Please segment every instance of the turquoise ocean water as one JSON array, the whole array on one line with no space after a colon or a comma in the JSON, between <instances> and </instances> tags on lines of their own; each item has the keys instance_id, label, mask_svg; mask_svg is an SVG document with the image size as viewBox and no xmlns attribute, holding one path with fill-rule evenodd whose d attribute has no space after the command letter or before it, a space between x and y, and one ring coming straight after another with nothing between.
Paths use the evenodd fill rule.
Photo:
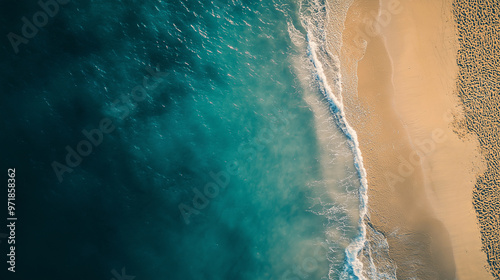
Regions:
<instances>
[{"instance_id":1,"label":"turquoise ocean water","mask_svg":"<svg viewBox=\"0 0 500 280\"><path fill-rule=\"evenodd\" d=\"M14 147L7 151L5 165L16 165L21 175L21 215L19 255L20 275L62 279L79 271L77 279L110 279L123 268L138 279L359 279L357 254L363 245L364 228L359 226L366 207L361 156L357 151L355 134L343 118L343 106L325 80L325 68L336 62L324 61L326 6L323 2L282 0L244 1L92 1L86 0L60 5L60 10L28 43L19 45L19 54L14 54L8 40L4 40L2 51L7 66L3 67L2 124L11 134L2 137L3 146ZM23 15L29 17L41 8L35 1L11 4L2 11L7 29L20 33ZM111 128L88 154L70 158L74 166L68 164L68 154L89 149L79 144L105 120ZM61 165L70 168L72 172L61 172Z\"/></svg>"}]
</instances>

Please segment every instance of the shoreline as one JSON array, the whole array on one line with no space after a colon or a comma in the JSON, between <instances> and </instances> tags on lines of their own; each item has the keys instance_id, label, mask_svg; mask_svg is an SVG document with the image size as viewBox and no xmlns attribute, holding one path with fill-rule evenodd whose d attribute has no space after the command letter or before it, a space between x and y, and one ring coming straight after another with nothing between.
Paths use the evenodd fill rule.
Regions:
<instances>
[{"instance_id":1,"label":"shoreline","mask_svg":"<svg viewBox=\"0 0 500 280\"><path fill-rule=\"evenodd\" d=\"M438 4L428 0L421 2L414 1L382 0L380 7L376 1L355 0L348 10L340 53L342 77L356 77L352 80L342 79L343 95L346 117L357 133L367 172L369 205L367 223L387 238L389 260L375 260L374 264L393 261L397 269L397 277L403 279L417 276L421 279L493 279L483 266L487 264L481 248L479 231L472 205L472 191L476 172L481 170L481 159L477 151L477 142L472 141L464 142L453 130L453 118L460 115L458 99L454 94L455 82L458 67L455 62L457 42L450 0ZM379 24L379 30L366 25L367 20ZM376 240L373 232L367 232L367 240ZM367 41L366 50L363 41Z\"/></svg>"},{"instance_id":2,"label":"shoreline","mask_svg":"<svg viewBox=\"0 0 500 280\"><path fill-rule=\"evenodd\" d=\"M363 161L363 157L359 145L357 133L349 123L345 115L345 111L341 95L339 100L335 95L335 91L331 86L324 72L323 66L320 60L317 56L318 49L316 43L310 41L312 60L315 66L317 73L324 87L324 94L330 104L330 108L336 108L336 118L338 123L342 124L341 129L344 134L349 140L351 150L354 154L354 161L360 180L360 185L361 189L359 197L360 204L359 211L359 224L360 232L352 242L348 246L345 250L346 256L348 260L349 268L357 277L363 274L363 266L358 256L362 250L365 242L367 229L364 221L367 215L368 198L367 191L367 176ZM340 86L335 84L333 86L337 91L341 91L338 87Z\"/></svg>"}]
</instances>

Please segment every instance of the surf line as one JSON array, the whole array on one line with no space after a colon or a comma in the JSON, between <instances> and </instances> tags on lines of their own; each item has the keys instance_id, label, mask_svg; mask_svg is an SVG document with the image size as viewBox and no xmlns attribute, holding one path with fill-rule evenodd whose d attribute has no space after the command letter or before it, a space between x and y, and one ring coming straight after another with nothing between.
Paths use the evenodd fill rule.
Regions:
<instances>
[{"instance_id":1,"label":"surf line","mask_svg":"<svg viewBox=\"0 0 500 280\"><path fill-rule=\"evenodd\" d=\"M367 174L363 164L363 158L359 147L359 143L356 132L349 124L346 117L341 94L336 97L328 81L323 69L323 65L317 55L318 46L314 41L309 31L307 36L308 48L308 55L315 68L317 78L322 86L322 92L330 104L331 109L339 126L348 139L350 147L354 154L354 162L360 178L361 183L360 192L360 209L359 226L360 232L353 242L345 249L348 272L361 279L366 279L363 275L363 264L358 256L364 246L366 239L366 225L364 221L367 217L368 196L367 191L368 187L366 178ZM339 85L340 92L342 92L341 86Z\"/></svg>"}]
</instances>

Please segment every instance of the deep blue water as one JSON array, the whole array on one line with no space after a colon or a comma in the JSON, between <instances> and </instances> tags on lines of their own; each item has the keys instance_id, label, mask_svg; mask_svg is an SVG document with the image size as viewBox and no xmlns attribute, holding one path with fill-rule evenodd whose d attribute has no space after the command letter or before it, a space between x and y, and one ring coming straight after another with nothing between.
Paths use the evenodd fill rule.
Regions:
<instances>
[{"instance_id":1,"label":"deep blue water","mask_svg":"<svg viewBox=\"0 0 500 280\"><path fill-rule=\"evenodd\" d=\"M138 279L336 279L344 266L344 249L357 232L357 178L345 140L329 115L328 106L314 80L300 75L310 70L305 49L291 41L290 25L305 40L299 3L291 0L265 1L73 1L63 4L28 43L19 43L17 55L8 37L9 31L22 36L23 16L33 22L33 15L43 9L34 1L3 1L0 8L3 38L1 46L1 94L2 150L1 171L16 167L17 188L16 273L7 272L5 238L0 245L3 279L111 279L124 270ZM95 132L101 126L107 131ZM90 132L94 143L86 137Z\"/></svg>"}]
</instances>

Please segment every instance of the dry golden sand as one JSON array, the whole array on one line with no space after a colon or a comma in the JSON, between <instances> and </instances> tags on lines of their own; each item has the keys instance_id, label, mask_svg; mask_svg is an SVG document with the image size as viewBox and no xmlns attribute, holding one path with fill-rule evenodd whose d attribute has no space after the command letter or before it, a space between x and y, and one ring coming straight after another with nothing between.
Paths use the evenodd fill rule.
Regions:
<instances>
[{"instance_id":1,"label":"dry golden sand","mask_svg":"<svg viewBox=\"0 0 500 280\"><path fill-rule=\"evenodd\" d=\"M476 140L463 141L453 132L452 115L460 116L461 112L455 90L458 67L456 61L458 42L456 37L451 1L436 1L429 0L402 2L404 9L392 18L391 22L383 32L393 63L396 110L406 126L413 145L416 149L425 148L431 151L422 158L422 166L426 178L425 187L428 199L437 217L443 224L449 234L456 266L456 271L458 279L493 279L486 269L486 258L481 249L479 229L472 202L472 195L476 173L483 171L478 153ZM434 141L433 135L442 134L441 141Z\"/></svg>"},{"instance_id":2,"label":"dry golden sand","mask_svg":"<svg viewBox=\"0 0 500 280\"><path fill-rule=\"evenodd\" d=\"M397 279L494 279L487 270L486 256L481 250L481 237L472 201L476 175L484 170L474 137L467 140L458 137L452 124L453 116L461 118L460 100L456 96L456 79L458 72L456 57L458 47L451 0L438 1L434 0L381 0L355 0L348 10L342 41L342 47L339 53L343 78L343 94L348 118L357 132L368 176L370 225L388 239L390 258L397 265ZM358 79L346 79L357 75Z\"/></svg>"}]
</instances>

